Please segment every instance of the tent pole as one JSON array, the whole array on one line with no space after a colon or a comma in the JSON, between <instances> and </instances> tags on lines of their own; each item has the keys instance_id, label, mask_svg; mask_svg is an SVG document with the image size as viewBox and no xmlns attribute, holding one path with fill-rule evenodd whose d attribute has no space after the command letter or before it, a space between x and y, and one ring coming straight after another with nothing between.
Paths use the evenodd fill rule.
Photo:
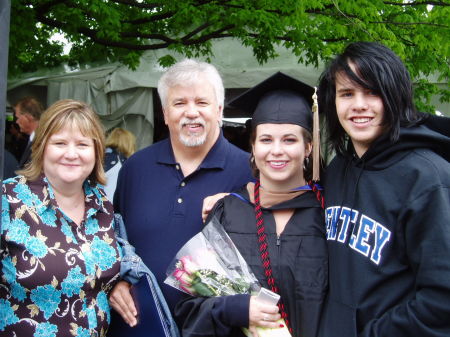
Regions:
<instances>
[{"instance_id":1,"label":"tent pole","mask_svg":"<svg viewBox=\"0 0 450 337\"><path fill-rule=\"evenodd\" d=\"M0 132L0 177L3 181L4 157L4 144L5 134L6 102L7 80L9 38L10 18L11 5L10 0L2 0L0 3ZM0 188L0 217L2 212L2 192L3 188ZM1 226L2 219L0 218L0 234L2 233ZM3 245L0 240L0 249Z\"/></svg>"}]
</instances>

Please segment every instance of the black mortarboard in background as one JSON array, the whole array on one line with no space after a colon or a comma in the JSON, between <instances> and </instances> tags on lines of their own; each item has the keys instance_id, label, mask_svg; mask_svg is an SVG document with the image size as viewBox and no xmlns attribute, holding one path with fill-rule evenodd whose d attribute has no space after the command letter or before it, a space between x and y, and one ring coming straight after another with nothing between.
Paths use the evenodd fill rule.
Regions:
<instances>
[{"instance_id":1,"label":"black mortarboard in background","mask_svg":"<svg viewBox=\"0 0 450 337\"><path fill-rule=\"evenodd\" d=\"M315 89L304 83L280 72L275 73L275 74L246 91L237 97L228 102L229 105L249 113L252 117L252 128L255 129L257 125L269 123L274 124L293 124L298 125L306 129L313 134L314 144L320 144L318 124L318 112L313 118L313 95L315 95ZM313 165L313 180L319 180L319 145L314 152ZM317 103L314 108L317 113Z\"/></svg>"}]
</instances>

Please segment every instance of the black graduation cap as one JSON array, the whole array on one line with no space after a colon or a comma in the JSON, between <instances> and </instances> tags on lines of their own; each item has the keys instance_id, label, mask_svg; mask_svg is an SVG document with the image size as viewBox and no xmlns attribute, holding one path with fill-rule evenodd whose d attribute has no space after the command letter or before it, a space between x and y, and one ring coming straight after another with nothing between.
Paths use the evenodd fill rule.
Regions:
<instances>
[{"instance_id":1,"label":"black graduation cap","mask_svg":"<svg viewBox=\"0 0 450 337\"><path fill-rule=\"evenodd\" d=\"M313 103L312 95L314 94L314 88L300 81L280 72L278 72L230 101L228 104L238 109L243 110L252 115L252 124L253 128L260 124L266 123L283 124L294 124L299 125L312 132L313 120L313 116L311 108Z\"/></svg>"},{"instance_id":2,"label":"black graduation cap","mask_svg":"<svg viewBox=\"0 0 450 337\"><path fill-rule=\"evenodd\" d=\"M320 144L319 125L317 98L314 88L281 72L278 72L246 91L237 97L227 103L231 106L243 110L252 115L252 127L256 128L257 125L266 123L279 124L293 124L298 125L306 129L312 133L314 144ZM313 164L313 180L318 181L319 177L320 146L316 146L314 153Z\"/></svg>"}]
</instances>

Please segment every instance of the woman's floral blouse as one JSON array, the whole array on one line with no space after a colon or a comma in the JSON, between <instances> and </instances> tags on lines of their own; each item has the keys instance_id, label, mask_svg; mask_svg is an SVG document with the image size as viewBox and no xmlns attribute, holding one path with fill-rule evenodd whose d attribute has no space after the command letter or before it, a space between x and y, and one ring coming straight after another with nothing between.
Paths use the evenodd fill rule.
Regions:
<instances>
[{"instance_id":1,"label":"woman's floral blouse","mask_svg":"<svg viewBox=\"0 0 450 337\"><path fill-rule=\"evenodd\" d=\"M113 220L113 209L111 203L107 201L103 191L99 186L91 187L86 181L84 185L85 197L85 216L83 222L78 226L59 209L50 185L44 176L32 183L21 176L4 181L2 201L1 265L0 302L0 336L41 337L68 336L105 336L110 319L110 308L108 302L108 293L118 280L120 257L112 226Z\"/></svg>"}]
</instances>

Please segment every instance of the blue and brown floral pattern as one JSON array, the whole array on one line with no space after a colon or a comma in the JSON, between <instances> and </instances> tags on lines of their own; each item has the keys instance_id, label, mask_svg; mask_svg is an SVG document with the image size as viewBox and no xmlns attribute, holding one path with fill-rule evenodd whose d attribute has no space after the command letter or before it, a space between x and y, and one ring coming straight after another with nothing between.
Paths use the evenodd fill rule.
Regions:
<instances>
[{"instance_id":1,"label":"blue and brown floral pattern","mask_svg":"<svg viewBox=\"0 0 450 337\"><path fill-rule=\"evenodd\" d=\"M115 255L113 255L113 249L105 240L98 238L100 237L95 237L91 246L92 252L93 257L96 264L102 271L107 270L115 263Z\"/></svg>"},{"instance_id":2,"label":"blue and brown floral pattern","mask_svg":"<svg viewBox=\"0 0 450 337\"><path fill-rule=\"evenodd\" d=\"M91 337L90 330L82 328L83 327L77 327L76 332L76 336L81 337Z\"/></svg>"},{"instance_id":3,"label":"blue and brown floral pattern","mask_svg":"<svg viewBox=\"0 0 450 337\"><path fill-rule=\"evenodd\" d=\"M50 209L45 209L41 214L40 219L41 217L42 222L47 225L52 227L56 227L56 223L57 219L55 213Z\"/></svg>"},{"instance_id":4,"label":"blue and brown floral pattern","mask_svg":"<svg viewBox=\"0 0 450 337\"><path fill-rule=\"evenodd\" d=\"M100 185L92 186L86 181L84 185L85 199L85 212L84 221L80 224L74 223L58 206L51 186L45 177L31 182L20 176L3 181L2 208L2 226L1 239L5 247L1 254L0 321L0 336L23 336L46 337L69 336L101 336L106 333L110 320L110 309L108 301L108 294L118 279L120 255L113 231L113 211L111 203L107 200Z\"/></svg>"},{"instance_id":5,"label":"blue and brown floral pattern","mask_svg":"<svg viewBox=\"0 0 450 337\"><path fill-rule=\"evenodd\" d=\"M58 328L56 325L48 323L49 322L45 322L43 323L39 323L37 326L34 334L33 337L55 337L57 336Z\"/></svg>"},{"instance_id":6,"label":"blue and brown floral pattern","mask_svg":"<svg viewBox=\"0 0 450 337\"><path fill-rule=\"evenodd\" d=\"M96 311L91 307L86 307L85 302L83 310L86 314L88 319L88 324L90 329L95 328L97 325L97 318Z\"/></svg>"},{"instance_id":7,"label":"blue and brown floral pattern","mask_svg":"<svg viewBox=\"0 0 450 337\"><path fill-rule=\"evenodd\" d=\"M78 244L78 243L74 235L68 222L64 217L60 219L61 225L61 230L66 237L66 241L69 243L74 242L72 243Z\"/></svg>"},{"instance_id":8,"label":"blue and brown floral pattern","mask_svg":"<svg viewBox=\"0 0 450 337\"><path fill-rule=\"evenodd\" d=\"M8 256L2 260L2 274L5 281L10 284L10 292L11 296L19 301L23 302L26 297L26 292L24 288L20 284L16 282L16 268L10 256Z\"/></svg>"},{"instance_id":9,"label":"blue and brown floral pattern","mask_svg":"<svg viewBox=\"0 0 450 337\"><path fill-rule=\"evenodd\" d=\"M78 266L74 267L76 268L71 268L68 273L68 275L64 280L61 285L62 292L69 297L70 297L76 294L79 294L83 285L85 281L85 275L81 273L81 268Z\"/></svg>"},{"instance_id":10,"label":"blue and brown floral pattern","mask_svg":"<svg viewBox=\"0 0 450 337\"><path fill-rule=\"evenodd\" d=\"M95 234L99 231L99 227L97 219L93 218L89 218L88 222L87 220L86 223L86 234Z\"/></svg>"},{"instance_id":11,"label":"blue and brown floral pattern","mask_svg":"<svg viewBox=\"0 0 450 337\"><path fill-rule=\"evenodd\" d=\"M6 282L10 284L16 282L16 268L13 262L12 261L11 257L8 256L3 259L2 260L2 276Z\"/></svg>"},{"instance_id":12,"label":"blue and brown floral pattern","mask_svg":"<svg viewBox=\"0 0 450 337\"><path fill-rule=\"evenodd\" d=\"M11 283L11 296L21 302L25 302L23 301L25 300L27 295L24 287L22 287L19 283L15 282L13 283Z\"/></svg>"},{"instance_id":13,"label":"blue and brown floral pattern","mask_svg":"<svg viewBox=\"0 0 450 337\"><path fill-rule=\"evenodd\" d=\"M107 322L110 323L110 308L108 300L108 298L105 292L102 291L101 290L97 296L97 305L99 309L105 313L107 318Z\"/></svg>"},{"instance_id":14,"label":"blue and brown floral pattern","mask_svg":"<svg viewBox=\"0 0 450 337\"><path fill-rule=\"evenodd\" d=\"M31 301L35 303L39 309L39 310L43 312L45 319L49 319L51 315L55 312L61 300L61 291L56 289L50 284L43 286L39 286L31 291Z\"/></svg>"},{"instance_id":15,"label":"blue and brown floral pattern","mask_svg":"<svg viewBox=\"0 0 450 337\"><path fill-rule=\"evenodd\" d=\"M37 237L31 236L29 236L25 242L25 246L29 253L38 258L42 258L43 257L47 254L48 248L42 240Z\"/></svg>"},{"instance_id":16,"label":"blue and brown floral pattern","mask_svg":"<svg viewBox=\"0 0 450 337\"><path fill-rule=\"evenodd\" d=\"M15 323L19 320L15 313L15 309L14 309L9 301L4 299L0 298L0 331L4 330L5 326L10 325Z\"/></svg>"},{"instance_id":17,"label":"blue and brown floral pattern","mask_svg":"<svg viewBox=\"0 0 450 337\"><path fill-rule=\"evenodd\" d=\"M8 234L10 240L19 244L25 244L25 243L29 236L28 229L29 231L29 226L22 220L18 219L14 219L16 220L11 221L8 226L7 229L9 229Z\"/></svg>"}]
</instances>

